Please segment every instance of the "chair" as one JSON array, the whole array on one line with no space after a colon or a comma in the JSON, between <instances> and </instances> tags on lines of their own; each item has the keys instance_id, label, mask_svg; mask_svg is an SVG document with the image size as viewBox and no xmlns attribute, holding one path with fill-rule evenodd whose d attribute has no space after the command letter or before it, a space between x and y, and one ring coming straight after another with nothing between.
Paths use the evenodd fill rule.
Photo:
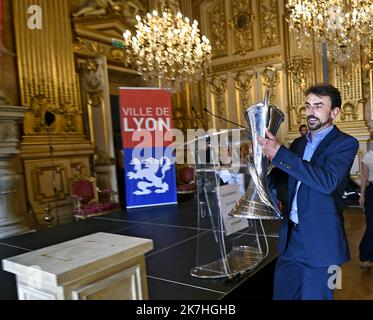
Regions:
<instances>
[{"instance_id":1,"label":"chair","mask_svg":"<svg viewBox=\"0 0 373 320\"><path fill-rule=\"evenodd\" d=\"M84 219L93 216L101 215L115 209L119 207L119 203L115 202L114 197L114 191L110 189L106 189L102 190L96 187L96 179L93 177L88 177L84 178L80 177L81 178L75 178L70 180L70 186L71 196L74 201L74 215L76 219ZM99 193L106 196L107 199L104 201L99 201Z\"/></svg>"}]
</instances>

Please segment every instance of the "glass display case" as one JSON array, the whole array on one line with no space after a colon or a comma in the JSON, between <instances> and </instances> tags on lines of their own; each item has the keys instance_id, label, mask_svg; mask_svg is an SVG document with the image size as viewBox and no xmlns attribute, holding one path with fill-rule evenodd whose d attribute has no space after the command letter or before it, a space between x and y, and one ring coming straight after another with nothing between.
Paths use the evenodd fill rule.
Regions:
<instances>
[{"instance_id":1,"label":"glass display case","mask_svg":"<svg viewBox=\"0 0 373 320\"><path fill-rule=\"evenodd\" d=\"M198 216L198 230L195 267L191 271L192 276L200 278L224 278L231 279L256 268L268 254L268 243L266 234L261 219L234 218L229 216L231 210L244 193L249 183L251 177L248 171L249 152L251 145L246 129L232 129L202 135L188 142L187 147L190 156L194 161L196 175Z\"/></svg>"}]
</instances>

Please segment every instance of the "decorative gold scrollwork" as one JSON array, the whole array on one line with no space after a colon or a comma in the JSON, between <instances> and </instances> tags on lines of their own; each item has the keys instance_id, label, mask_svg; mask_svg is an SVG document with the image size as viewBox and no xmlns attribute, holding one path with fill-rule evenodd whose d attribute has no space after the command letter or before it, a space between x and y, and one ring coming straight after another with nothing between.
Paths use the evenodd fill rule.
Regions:
<instances>
[{"instance_id":1,"label":"decorative gold scrollwork","mask_svg":"<svg viewBox=\"0 0 373 320\"><path fill-rule=\"evenodd\" d=\"M356 120L359 118L357 104L355 104L349 101L348 101L342 105L341 110L341 120L343 121L347 120L348 121L352 120Z\"/></svg>"},{"instance_id":2,"label":"decorative gold scrollwork","mask_svg":"<svg viewBox=\"0 0 373 320\"><path fill-rule=\"evenodd\" d=\"M234 79L236 88L238 90L239 94L240 102L242 111L245 111L250 101L250 89L252 88L252 84L253 76L251 75L246 71L242 71L238 73Z\"/></svg>"},{"instance_id":3,"label":"decorative gold scrollwork","mask_svg":"<svg viewBox=\"0 0 373 320\"><path fill-rule=\"evenodd\" d=\"M57 110L54 109L52 104L50 100L46 97L44 95L38 94L38 95L31 97L30 106L29 112L30 111L34 114L34 119L32 128L35 133L39 133L47 129L46 124L44 120L45 114L48 111L54 114Z\"/></svg>"},{"instance_id":4,"label":"decorative gold scrollwork","mask_svg":"<svg viewBox=\"0 0 373 320\"><path fill-rule=\"evenodd\" d=\"M83 79L83 87L87 95L88 102L88 106L95 108L101 107L103 103L104 87L105 83L104 76L104 70L101 59L89 59L82 65Z\"/></svg>"},{"instance_id":5,"label":"decorative gold scrollwork","mask_svg":"<svg viewBox=\"0 0 373 320\"><path fill-rule=\"evenodd\" d=\"M278 103L277 102L277 97L276 90L275 90L279 83L279 77L278 72L276 68L272 66L268 66L263 70L262 74L263 80L263 84L266 88L270 90L270 102L274 104Z\"/></svg>"},{"instance_id":6,"label":"decorative gold scrollwork","mask_svg":"<svg viewBox=\"0 0 373 320\"><path fill-rule=\"evenodd\" d=\"M260 7L260 38L262 47L268 47L273 46L279 44L280 39L279 34L279 23L278 0L262 0Z\"/></svg>"},{"instance_id":7,"label":"decorative gold scrollwork","mask_svg":"<svg viewBox=\"0 0 373 320\"><path fill-rule=\"evenodd\" d=\"M190 128L196 129L205 127L204 126L203 116L202 112L201 112L194 107L192 105L191 110L192 116L190 120Z\"/></svg>"},{"instance_id":8,"label":"decorative gold scrollwork","mask_svg":"<svg viewBox=\"0 0 373 320\"><path fill-rule=\"evenodd\" d=\"M65 101L61 106L63 110L62 115L64 116L65 122L63 129L66 132L77 132L76 116L82 114L82 111L76 106L67 101Z\"/></svg>"},{"instance_id":9,"label":"decorative gold scrollwork","mask_svg":"<svg viewBox=\"0 0 373 320\"><path fill-rule=\"evenodd\" d=\"M111 157L104 151L97 151L96 155L95 156L94 162L96 166L100 166L113 165L115 164L115 158Z\"/></svg>"},{"instance_id":10,"label":"decorative gold scrollwork","mask_svg":"<svg viewBox=\"0 0 373 320\"><path fill-rule=\"evenodd\" d=\"M306 76L308 72L310 69L311 63L311 59L309 58L304 58L300 56L293 56L293 57L288 64L287 67L288 72L290 73L292 78L295 84L296 83L303 91L306 87Z\"/></svg>"},{"instance_id":11,"label":"decorative gold scrollwork","mask_svg":"<svg viewBox=\"0 0 373 320\"><path fill-rule=\"evenodd\" d=\"M105 54L104 46L103 45L96 42L78 37L77 38L78 42L74 44L75 50L78 51L82 51L94 56L101 56Z\"/></svg>"},{"instance_id":12,"label":"decorative gold scrollwork","mask_svg":"<svg viewBox=\"0 0 373 320\"><path fill-rule=\"evenodd\" d=\"M253 36L253 25L255 20L255 16L252 11L252 7L251 0L232 0L232 20L229 21L228 24L233 30L233 35L234 53L237 54L243 55L250 51L254 49Z\"/></svg>"},{"instance_id":13,"label":"decorative gold scrollwork","mask_svg":"<svg viewBox=\"0 0 373 320\"><path fill-rule=\"evenodd\" d=\"M306 110L305 106L300 106L302 107L294 108L296 112L297 118L296 116L297 120L297 124L305 123L306 117Z\"/></svg>"},{"instance_id":14,"label":"decorative gold scrollwork","mask_svg":"<svg viewBox=\"0 0 373 320\"><path fill-rule=\"evenodd\" d=\"M211 92L215 95L216 107L217 112L219 116L222 116L224 113L225 102L225 98L226 82L221 78L217 76L214 76L210 82L211 88Z\"/></svg>"},{"instance_id":15,"label":"decorative gold scrollwork","mask_svg":"<svg viewBox=\"0 0 373 320\"><path fill-rule=\"evenodd\" d=\"M235 15L234 20L229 23L235 30L240 31L244 31L249 29L255 21L255 15L251 13L244 12L240 12Z\"/></svg>"},{"instance_id":16,"label":"decorative gold scrollwork","mask_svg":"<svg viewBox=\"0 0 373 320\"><path fill-rule=\"evenodd\" d=\"M219 1L213 9L209 12L209 16L210 34L211 32L210 38L212 49L212 54L214 58L222 57L227 55L227 39L225 19L225 10L224 1Z\"/></svg>"}]
</instances>

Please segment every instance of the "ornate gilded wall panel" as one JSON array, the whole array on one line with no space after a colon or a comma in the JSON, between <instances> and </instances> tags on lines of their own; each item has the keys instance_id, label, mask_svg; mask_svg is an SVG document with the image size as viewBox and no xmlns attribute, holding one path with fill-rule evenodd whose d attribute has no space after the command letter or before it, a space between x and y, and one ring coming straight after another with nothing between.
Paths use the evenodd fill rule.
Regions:
<instances>
[{"instance_id":1,"label":"ornate gilded wall panel","mask_svg":"<svg viewBox=\"0 0 373 320\"><path fill-rule=\"evenodd\" d=\"M213 50L217 50L213 57L213 61L205 82L206 94L206 105L208 109L223 117L246 126L246 121L243 117L243 112L248 105L260 102L263 98L263 81L268 85L272 85L273 94L272 99L281 102L284 106L286 80L283 69L278 82L270 79L269 71L262 75L265 68L272 65L276 67L284 62L284 51L281 47L281 42L284 38L280 34L284 4L283 0L278 1L268 0L263 1L253 0L202 0L192 4L195 12L198 7L198 15L201 20L201 31L207 35L212 44ZM207 115L210 126L217 128L235 127L233 124L224 123Z\"/></svg>"},{"instance_id":2,"label":"ornate gilded wall panel","mask_svg":"<svg viewBox=\"0 0 373 320\"><path fill-rule=\"evenodd\" d=\"M237 115L236 119L231 116L234 116L229 111L230 120L247 127L247 123L244 117L245 112L248 107L253 104L255 100L254 98L255 82L254 80L256 75L252 70L242 70L235 74L232 74L232 78L234 85L234 97L235 101L228 101L231 111L234 105L236 106L235 110Z\"/></svg>"},{"instance_id":3,"label":"ornate gilded wall panel","mask_svg":"<svg viewBox=\"0 0 373 320\"><path fill-rule=\"evenodd\" d=\"M337 123L338 127L357 138L360 142L360 150L366 150L367 145L366 143L369 138L369 130L368 126L371 125L371 120L367 111L369 107L369 101L366 95L369 85L364 79L364 71L363 71L360 63L354 63L344 70L335 66L332 66L331 75L331 83L335 85L340 90L342 97L342 104L341 111L337 119ZM364 90L363 86L364 84L367 88Z\"/></svg>"},{"instance_id":4,"label":"ornate gilded wall panel","mask_svg":"<svg viewBox=\"0 0 373 320\"><path fill-rule=\"evenodd\" d=\"M0 61L0 105L19 105L19 93L18 80L16 76L17 72L17 63L15 49L13 18L11 14L11 0L3 0L1 3L1 29L2 27L1 34Z\"/></svg>"},{"instance_id":5,"label":"ornate gilded wall panel","mask_svg":"<svg viewBox=\"0 0 373 320\"><path fill-rule=\"evenodd\" d=\"M370 95L369 93L370 101L370 117L368 117L369 121L370 121L371 129L373 128L373 68L369 71L369 75L370 83L369 89Z\"/></svg>"},{"instance_id":6,"label":"ornate gilded wall panel","mask_svg":"<svg viewBox=\"0 0 373 320\"><path fill-rule=\"evenodd\" d=\"M233 54L244 54L254 49L253 30L254 15L252 8L251 0L232 0L231 3L232 16L232 20L230 24L233 30Z\"/></svg>"},{"instance_id":7,"label":"ornate gilded wall panel","mask_svg":"<svg viewBox=\"0 0 373 320\"><path fill-rule=\"evenodd\" d=\"M56 120L58 124L51 128L54 133L82 134L82 126L81 109L78 92L72 46L72 36L67 3L63 0L50 1L46 0L14 0L13 5L15 20L15 30L17 50L19 79L21 94L21 102L24 107L29 105L30 109L25 116L25 133L29 135L35 134L46 133L46 127L43 120L46 110L58 115ZM38 5L41 9L42 29L30 29L27 24L30 16L27 11L30 5Z\"/></svg>"},{"instance_id":8,"label":"ornate gilded wall panel","mask_svg":"<svg viewBox=\"0 0 373 320\"><path fill-rule=\"evenodd\" d=\"M280 30L279 21L280 17L278 7L278 0L262 0L257 2L258 3L259 17L259 22L260 24L259 29L260 47L267 47L274 46L280 44Z\"/></svg>"},{"instance_id":9,"label":"ornate gilded wall panel","mask_svg":"<svg viewBox=\"0 0 373 320\"><path fill-rule=\"evenodd\" d=\"M201 99L199 95L199 89L197 84L189 83L188 82L183 84L181 90L180 90L172 95L173 117L173 127L181 130L185 133L187 129L197 128L201 128L205 127L204 118L202 107Z\"/></svg>"},{"instance_id":10,"label":"ornate gilded wall panel","mask_svg":"<svg viewBox=\"0 0 373 320\"><path fill-rule=\"evenodd\" d=\"M89 166L89 162L85 159L74 158L70 163L71 171L71 177L72 177L76 179L83 178L89 176L89 171L90 173Z\"/></svg>"},{"instance_id":11,"label":"ornate gilded wall panel","mask_svg":"<svg viewBox=\"0 0 373 320\"><path fill-rule=\"evenodd\" d=\"M207 79L208 84L207 89L207 99L209 107L208 108L210 111L220 117L227 118L227 107L226 109L227 101L227 75L221 75L217 76L213 76L212 78ZM227 123L217 118L207 114L209 128L227 128Z\"/></svg>"},{"instance_id":12,"label":"ornate gilded wall panel","mask_svg":"<svg viewBox=\"0 0 373 320\"><path fill-rule=\"evenodd\" d=\"M264 93L267 88L271 91L271 103L277 106L286 114L286 106L285 102L286 98L283 87L285 85L284 80L284 70L282 64L269 64L262 66L258 66L255 68L247 68L231 72L218 74L211 77L208 82L207 90L208 104L211 111L217 115L241 125L247 126L247 122L244 118L244 114L247 108L256 103L263 101ZM227 123L211 116L209 116L213 129L232 128L237 127L233 124ZM282 139L287 132L287 128L283 128L283 132L281 132Z\"/></svg>"},{"instance_id":13,"label":"ornate gilded wall panel","mask_svg":"<svg viewBox=\"0 0 373 320\"><path fill-rule=\"evenodd\" d=\"M251 72L245 71L240 71L234 77L236 92L237 98L238 96L237 105L241 107L239 108L241 112L241 113L245 112L247 107L248 107L252 99L253 79L253 75Z\"/></svg>"},{"instance_id":14,"label":"ornate gilded wall panel","mask_svg":"<svg viewBox=\"0 0 373 320\"><path fill-rule=\"evenodd\" d=\"M49 159L29 160L25 160L24 164L26 176L26 185L29 202L34 211L39 222L43 222L44 210L48 203L52 206L52 214L54 217L56 213L55 206L55 201L58 200L59 211L61 222L66 222L72 220L72 207L70 193L69 178L76 177L89 174L89 160L84 156L77 156L66 158L56 158L53 162ZM56 198L52 187L53 175L55 175L56 187ZM58 222L54 219L54 223Z\"/></svg>"},{"instance_id":15,"label":"ornate gilded wall panel","mask_svg":"<svg viewBox=\"0 0 373 320\"><path fill-rule=\"evenodd\" d=\"M294 82L293 76L288 74L288 98L289 102L288 106L289 124L289 130L297 133L300 124L306 124L306 118L304 102L305 102L304 91L300 85L295 81ZM315 83L314 82L312 76L311 76L305 80L305 87L307 87Z\"/></svg>"},{"instance_id":16,"label":"ornate gilded wall panel","mask_svg":"<svg viewBox=\"0 0 373 320\"><path fill-rule=\"evenodd\" d=\"M223 77L219 76L214 76L211 80L210 82L211 92L213 94L214 100L214 109L217 115L222 116L224 115L225 111L225 98L226 90L227 86L226 81Z\"/></svg>"},{"instance_id":17,"label":"ornate gilded wall panel","mask_svg":"<svg viewBox=\"0 0 373 320\"><path fill-rule=\"evenodd\" d=\"M212 48L212 52L213 58L216 58L225 56L228 54L227 49L226 13L224 0L220 0L212 9L209 10L208 15L208 20L210 35L210 40Z\"/></svg>"},{"instance_id":18,"label":"ornate gilded wall panel","mask_svg":"<svg viewBox=\"0 0 373 320\"><path fill-rule=\"evenodd\" d=\"M279 74L277 70L274 66L270 65L266 67L265 67L263 71L261 72L263 84L266 90L268 89L270 92L270 103L274 105L278 105L278 86L280 81L279 76Z\"/></svg>"},{"instance_id":19,"label":"ornate gilded wall panel","mask_svg":"<svg viewBox=\"0 0 373 320\"><path fill-rule=\"evenodd\" d=\"M32 191L33 195L32 200L41 204L45 204L54 201L55 197L53 189L49 186L48 182L52 180L52 177L55 173L56 187L56 198L59 200L66 200L66 198L69 194L68 185L68 174L66 166L69 162L66 160L59 160L58 164L52 165L50 163L46 163L43 165L40 163L31 169L32 175Z\"/></svg>"},{"instance_id":20,"label":"ornate gilded wall panel","mask_svg":"<svg viewBox=\"0 0 373 320\"><path fill-rule=\"evenodd\" d=\"M288 103L289 131L294 135L289 138L290 142L298 135L298 131L300 124L306 124L306 118L304 102L305 100L304 94L304 90L308 87L316 83L315 56L315 52L314 48L300 48L295 41L296 37L294 32L288 30L286 25L286 56Z\"/></svg>"},{"instance_id":21,"label":"ornate gilded wall panel","mask_svg":"<svg viewBox=\"0 0 373 320\"><path fill-rule=\"evenodd\" d=\"M79 80L75 68L73 49L73 40L70 19L69 2L64 0L12 0L18 68L18 75L20 86L20 93L22 105L28 107L24 120L24 134L21 146L21 156L24 166L28 200L38 219L42 220L44 209L48 202L52 202L53 214L58 211L53 207L57 206L62 216L60 222L66 218L67 222L73 218L72 201L69 196L68 181L71 175L75 173L70 164L72 158L77 157L85 164L86 168L90 168L89 162L94 148L84 135L82 117L83 111L81 106ZM30 5L38 6L41 15L36 18L41 20L41 29L33 29L29 27L28 20L32 14L27 11ZM47 111L54 114L55 120L49 127L45 117ZM54 173L57 189L57 198L56 202L53 190L53 177Z\"/></svg>"},{"instance_id":22,"label":"ornate gilded wall panel","mask_svg":"<svg viewBox=\"0 0 373 320\"><path fill-rule=\"evenodd\" d=\"M348 69L348 73L343 71L341 68L335 67L332 69L333 77L333 82L336 86L341 92L343 102L340 115L338 121L342 122L346 122L360 120L364 120L363 109L365 100L363 96L362 85L362 79L361 64L354 64Z\"/></svg>"},{"instance_id":23,"label":"ornate gilded wall panel","mask_svg":"<svg viewBox=\"0 0 373 320\"><path fill-rule=\"evenodd\" d=\"M359 139L363 149L365 149L364 141L368 135L366 120L364 116L364 108L367 107L363 89L364 81L361 64L357 63L342 68L323 59L321 51L318 45L309 41L307 43L301 36L297 36L291 31L287 30L286 34L287 72L288 78L289 124L291 135L289 141L298 135L298 129L300 124L306 123L306 119L304 103L304 90L310 86L318 83L327 82L335 86L340 90L342 98L342 106L336 124L343 130ZM325 74L328 74L328 79L323 78ZM303 42L307 45L302 46Z\"/></svg>"}]
</instances>

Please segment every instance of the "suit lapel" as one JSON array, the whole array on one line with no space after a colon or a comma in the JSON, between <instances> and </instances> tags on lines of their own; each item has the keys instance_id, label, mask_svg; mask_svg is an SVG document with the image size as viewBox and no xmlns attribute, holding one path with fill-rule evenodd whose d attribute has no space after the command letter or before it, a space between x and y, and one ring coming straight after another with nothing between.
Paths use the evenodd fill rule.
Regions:
<instances>
[{"instance_id":1,"label":"suit lapel","mask_svg":"<svg viewBox=\"0 0 373 320\"><path fill-rule=\"evenodd\" d=\"M296 153L297 153L303 157L304 152L307 144L307 138L306 140L305 138L301 140L299 144L299 146L296 151Z\"/></svg>"},{"instance_id":2,"label":"suit lapel","mask_svg":"<svg viewBox=\"0 0 373 320\"><path fill-rule=\"evenodd\" d=\"M339 130L335 125L334 127L324 138L317 147L310 161L314 160L320 153L320 152L328 146L333 140L339 132Z\"/></svg>"},{"instance_id":3,"label":"suit lapel","mask_svg":"<svg viewBox=\"0 0 373 320\"><path fill-rule=\"evenodd\" d=\"M304 152L307 144L307 139L303 138L305 139L301 139L297 146L292 150L296 153L302 157L303 157ZM291 178L289 188L291 191L290 195L291 193L290 200L292 201L294 197L296 189L297 182L299 181L295 180L297 179Z\"/></svg>"}]
</instances>

